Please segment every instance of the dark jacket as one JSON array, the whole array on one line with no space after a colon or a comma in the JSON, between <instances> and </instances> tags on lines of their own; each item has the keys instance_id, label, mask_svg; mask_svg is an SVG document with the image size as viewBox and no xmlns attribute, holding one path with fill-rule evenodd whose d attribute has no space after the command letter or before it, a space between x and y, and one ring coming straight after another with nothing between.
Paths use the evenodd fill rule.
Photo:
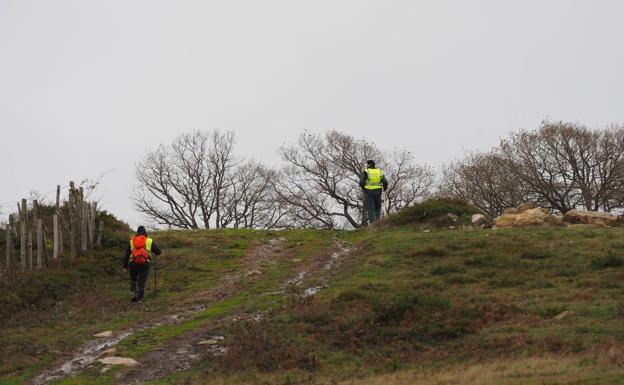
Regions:
<instances>
[{"instance_id":1,"label":"dark jacket","mask_svg":"<svg viewBox=\"0 0 624 385\"><path fill-rule=\"evenodd\" d=\"M359 181L359 183L360 187L364 188L368 179L368 171L364 170L361 175ZM383 191L386 191L388 187L388 182L384 174L382 177L381 184L382 182Z\"/></svg>"},{"instance_id":2,"label":"dark jacket","mask_svg":"<svg viewBox=\"0 0 624 385\"><path fill-rule=\"evenodd\" d=\"M129 260L130 257L132 253L130 246L130 242L128 240L127 246L124 257L123 264L124 268L128 268ZM161 250L154 240L153 242L152 240L151 253L153 255L159 255L161 254ZM137 235L143 235L147 236L146 232L142 232L140 233L135 234Z\"/></svg>"}]
</instances>

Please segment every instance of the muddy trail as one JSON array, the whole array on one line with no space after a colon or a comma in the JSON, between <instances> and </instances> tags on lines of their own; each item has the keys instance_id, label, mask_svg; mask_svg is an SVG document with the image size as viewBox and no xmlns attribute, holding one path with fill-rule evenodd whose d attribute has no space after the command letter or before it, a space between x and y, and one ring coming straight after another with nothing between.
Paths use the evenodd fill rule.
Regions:
<instances>
[{"instance_id":1,"label":"muddy trail","mask_svg":"<svg viewBox=\"0 0 624 385\"><path fill-rule=\"evenodd\" d=\"M262 279L261 267L263 263L284 261L292 257L285 247L286 238L275 238L264 244L257 245L242 260L243 267L239 273L225 275L216 286L196 292L179 302L167 315L163 315L139 328L116 331L112 335L89 342L72 355L71 359L58 362L32 379L27 384L42 385L54 380L78 374L88 368L100 366L98 360L115 354L115 346L131 335L151 329L183 322L205 310L218 301L240 294L246 287L245 282ZM197 361L207 357L219 355L226 352L223 339L216 331L223 326L235 322L260 320L265 315L256 313L242 313L241 312L205 322L202 326L177 336L143 356L136 365L116 373L115 377L118 384L135 384L159 379L176 372L188 369ZM296 266L293 276L283 281L278 292L263 293L263 295L278 294L284 295L293 288L304 296L313 295L327 285L335 268L343 261L350 251L341 241L334 241L333 247L326 251ZM317 285L310 287L303 287L304 282L309 278L313 278ZM101 374L106 372L110 367L105 365L100 370Z\"/></svg>"}]
</instances>

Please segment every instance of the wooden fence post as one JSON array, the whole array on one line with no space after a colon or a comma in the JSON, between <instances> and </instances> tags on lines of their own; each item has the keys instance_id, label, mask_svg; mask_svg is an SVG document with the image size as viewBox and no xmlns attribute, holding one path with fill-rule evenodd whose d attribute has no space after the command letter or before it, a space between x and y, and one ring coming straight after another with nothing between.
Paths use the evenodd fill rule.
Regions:
<instances>
[{"instance_id":1,"label":"wooden fence post","mask_svg":"<svg viewBox=\"0 0 624 385\"><path fill-rule=\"evenodd\" d=\"M104 220L100 219L98 222L98 227L95 246L97 249L101 249L102 247L102 239L104 227Z\"/></svg>"},{"instance_id":2,"label":"wooden fence post","mask_svg":"<svg viewBox=\"0 0 624 385\"><path fill-rule=\"evenodd\" d=\"M12 268L15 263L16 265L17 254L16 252L17 228L14 214L10 214L9 217L9 223L11 230L10 238L11 242L11 251L10 255L11 257L10 262Z\"/></svg>"},{"instance_id":3,"label":"wooden fence post","mask_svg":"<svg viewBox=\"0 0 624 385\"><path fill-rule=\"evenodd\" d=\"M44 225L42 228L42 241L43 247L42 245L43 262L43 266L48 267L49 267L49 256L47 246L47 239L46 235L47 229Z\"/></svg>"},{"instance_id":4,"label":"wooden fence post","mask_svg":"<svg viewBox=\"0 0 624 385\"><path fill-rule=\"evenodd\" d=\"M55 260L58 258L59 254L59 231L58 214L54 214L53 217L53 259Z\"/></svg>"},{"instance_id":5,"label":"wooden fence post","mask_svg":"<svg viewBox=\"0 0 624 385\"><path fill-rule=\"evenodd\" d=\"M37 234L36 232L37 244L37 268L40 269L43 267L43 238L42 223L42 219L37 219L36 222L36 228Z\"/></svg>"},{"instance_id":6,"label":"wooden fence post","mask_svg":"<svg viewBox=\"0 0 624 385\"><path fill-rule=\"evenodd\" d=\"M6 225L6 246L5 265L5 269L9 269L11 266L12 243L11 222L12 221L9 221Z\"/></svg>"},{"instance_id":7,"label":"wooden fence post","mask_svg":"<svg viewBox=\"0 0 624 385\"><path fill-rule=\"evenodd\" d=\"M88 248L88 209L86 203L83 201L81 204L82 211L81 209L81 251L82 255L86 255Z\"/></svg>"},{"instance_id":8,"label":"wooden fence post","mask_svg":"<svg viewBox=\"0 0 624 385\"><path fill-rule=\"evenodd\" d=\"M97 204L98 203L94 202L90 204L89 225L89 242L91 249L95 248L96 227L97 205Z\"/></svg>"},{"instance_id":9,"label":"wooden fence post","mask_svg":"<svg viewBox=\"0 0 624 385\"><path fill-rule=\"evenodd\" d=\"M20 259L21 269L24 270L26 269L26 224L24 220L23 219L20 223Z\"/></svg>"},{"instance_id":10,"label":"wooden fence post","mask_svg":"<svg viewBox=\"0 0 624 385\"><path fill-rule=\"evenodd\" d=\"M64 252L63 233L62 220L59 220L58 229L58 255L60 258L64 257Z\"/></svg>"},{"instance_id":11,"label":"wooden fence post","mask_svg":"<svg viewBox=\"0 0 624 385\"><path fill-rule=\"evenodd\" d=\"M22 199L22 204L20 210L21 219L20 224L20 261L22 270L26 270L26 244L27 236L26 238L27 226L27 204L26 199Z\"/></svg>"},{"instance_id":12,"label":"wooden fence post","mask_svg":"<svg viewBox=\"0 0 624 385\"><path fill-rule=\"evenodd\" d=\"M75 223L74 219L70 216L69 228L68 230L70 234L70 256L71 260L74 260L76 256L76 249Z\"/></svg>"},{"instance_id":13,"label":"wooden fence post","mask_svg":"<svg viewBox=\"0 0 624 385\"><path fill-rule=\"evenodd\" d=\"M78 198L78 194L73 181L70 181L69 204L69 216L67 224L68 224L68 229L70 236L70 256L72 260L76 257L76 223L77 209L76 207Z\"/></svg>"},{"instance_id":14,"label":"wooden fence post","mask_svg":"<svg viewBox=\"0 0 624 385\"><path fill-rule=\"evenodd\" d=\"M32 232L28 230L27 239L28 261L28 266L31 271L33 268L33 257Z\"/></svg>"},{"instance_id":15,"label":"wooden fence post","mask_svg":"<svg viewBox=\"0 0 624 385\"><path fill-rule=\"evenodd\" d=\"M87 249L90 250L92 249L93 241L91 233L91 204L85 201L84 206L84 214L86 223L85 227L86 231L87 245Z\"/></svg>"}]
</instances>

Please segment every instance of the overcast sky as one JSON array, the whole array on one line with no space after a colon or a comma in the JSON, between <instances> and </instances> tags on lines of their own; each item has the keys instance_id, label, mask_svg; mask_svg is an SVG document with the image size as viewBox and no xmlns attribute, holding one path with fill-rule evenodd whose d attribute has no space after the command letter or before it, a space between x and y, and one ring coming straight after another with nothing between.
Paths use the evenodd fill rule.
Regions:
<instances>
[{"instance_id":1,"label":"overcast sky","mask_svg":"<svg viewBox=\"0 0 624 385\"><path fill-rule=\"evenodd\" d=\"M624 0L489 0L269 1L176 1L0 0L0 198L4 214L33 189L45 194L71 179L96 178L110 168L99 189L103 207L136 226L141 216L133 210L128 195L133 182L134 165L145 151L194 129L234 130L238 138L237 153L278 166L277 147L293 141L305 128L320 132L333 128L376 142L381 148L404 146L413 151L418 161L436 166L463 155L465 150L488 149L509 132L522 128L535 129L542 119L577 121L592 127L623 122L624 104Z\"/></svg>"}]
</instances>

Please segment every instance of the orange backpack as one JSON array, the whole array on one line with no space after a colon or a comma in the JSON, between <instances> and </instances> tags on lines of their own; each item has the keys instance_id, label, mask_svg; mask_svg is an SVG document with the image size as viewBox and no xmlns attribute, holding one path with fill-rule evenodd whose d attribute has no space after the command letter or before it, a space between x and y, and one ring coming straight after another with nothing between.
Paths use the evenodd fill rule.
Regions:
<instances>
[{"instance_id":1,"label":"orange backpack","mask_svg":"<svg viewBox=\"0 0 624 385\"><path fill-rule=\"evenodd\" d=\"M148 252L146 248L146 244L147 238L145 235L135 235L132 240L133 247L132 252L131 262L138 264L144 264L149 262L149 257Z\"/></svg>"}]
</instances>

